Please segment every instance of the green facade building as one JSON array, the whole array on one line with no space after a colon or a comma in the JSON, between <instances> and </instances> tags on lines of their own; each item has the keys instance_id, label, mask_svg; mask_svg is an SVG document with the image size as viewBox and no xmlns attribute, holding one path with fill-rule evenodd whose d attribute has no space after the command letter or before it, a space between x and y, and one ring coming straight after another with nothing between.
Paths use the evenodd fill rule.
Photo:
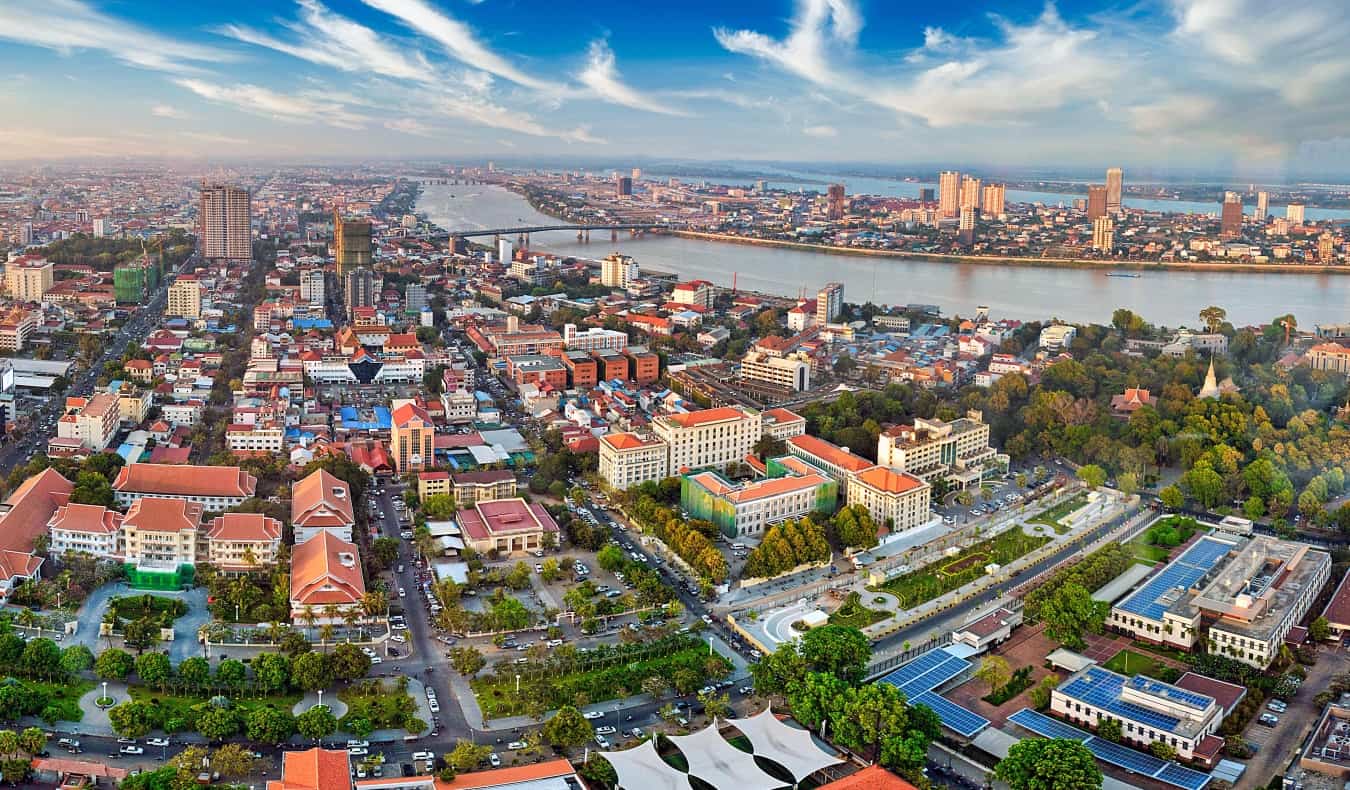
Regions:
<instances>
[{"instance_id":1,"label":"green facade building","mask_svg":"<svg viewBox=\"0 0 1350 790\"><path fill-rule=\"evenodd\" d=\"M681 481L681 506L691 517L712 522L729 538L762 534L769 525L815 513L832 515L839 506L839 483L800 459L785 457L771 460L766 464L766 478L747 482L732 483L714 472L707 471L683 475Z\"/></svg>"}]
</instances>

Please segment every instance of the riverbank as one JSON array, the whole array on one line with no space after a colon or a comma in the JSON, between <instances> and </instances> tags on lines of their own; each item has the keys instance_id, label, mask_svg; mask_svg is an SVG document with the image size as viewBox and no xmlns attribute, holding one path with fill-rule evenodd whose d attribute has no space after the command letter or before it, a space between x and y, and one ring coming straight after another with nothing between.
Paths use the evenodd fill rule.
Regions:
<instances>
[{"instance_id":1,"label":"riverbank","mask_svg":"<svg viewBox=\"0 0 1350 790\"><path fill-rule=\"evenodd\" d=\"M1065 258L1023 258L999 256L960 255L893 250L880 250L745 237L696 231L672 230L663 232L667 235L716 242L798 250L821 254L863 257L886 257L925 261L1012 267L1099 269L1104 271L1121 270L1136 272L1159 270L1208 271L1228 273L1332 274L1350 275L1350 267L1312 264L1270 264L1248 263L1123 261Z\"/></svg>"}]
</instances>

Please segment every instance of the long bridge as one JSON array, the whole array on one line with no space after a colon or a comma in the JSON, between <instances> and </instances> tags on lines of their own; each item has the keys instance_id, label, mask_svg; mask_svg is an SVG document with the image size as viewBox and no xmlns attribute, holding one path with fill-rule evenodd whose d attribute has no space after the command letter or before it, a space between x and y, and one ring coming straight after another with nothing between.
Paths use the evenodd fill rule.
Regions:
<instances>
[{"instance_id":1,"label":"long bridge","mask_svg":"<svg viewBox=\"0 0 1350 790\"><path fill-rule=\"evenodd\" d=\"M419 234L416 238L431 239L441 239L492 236L496 238L513 235L517 236L520 246L528 246L530 234L535 233L561 231L576 231L578 241L589 242L591 231L611 231L611 241L617 241L619 231L624 230L630 231L634 235L654 230L677 229L684 226L679 223L626 223L591 224L562 224L440 231L427 234Z\"/></svg>"}]
</instances>

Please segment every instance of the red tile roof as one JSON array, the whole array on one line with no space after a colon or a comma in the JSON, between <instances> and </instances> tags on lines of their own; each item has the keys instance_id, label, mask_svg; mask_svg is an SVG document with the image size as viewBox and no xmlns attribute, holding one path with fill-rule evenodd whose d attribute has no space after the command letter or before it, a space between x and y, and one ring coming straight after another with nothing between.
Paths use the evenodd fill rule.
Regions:
<instances>
[{"instance_id":1,"label":"red tile roof","mask_svg":"<svg viewBox=\"0 0 1350 790\"><path fill-rule=\"evenodd\" d=\"M1234 710L1237 705L1245 696L1247 692L1245 687L1222 681L1192 672L1187 672L1174 683L1177 687L1213 697L1223 709L1226 715Z\"/></svg>"},{"instance_id":2,"label":"red tile roof","mask_svg":"<svg viewBox=\"0 0 1350 790\"><path fill-rule=\"evenodd\" d=\"M859 481L885 493L904 493L927 485L924 481L912 475L880 466L874 466L857 474Z\"/></svg>"},{"instance_id":3,"label":"red tile roof","mask_svg":"<svg viewBox=\"0 0 1350 790\"><path fill-rule=\"evenodd\" d=\"M744 418L746 414L741 410L733 407L721 407L680 414L667 415L663 418L678 426L688 428L718 422Z\"/></svg>"},{"instance_id":4,"label":"red tile roof","mask_svg":"<svg viewBox=\"0 0 1350 790\"><path fill-rule=\"evenodd\" d=\"M60 506L65 505L74 486L54 469L48 468L24 481L5 501L9 509L0 516L0 550L31 555L34 540L37 536L46 534L49 521Z\"/></svg>"},{"instance_id":5,"label":"red tile roof","mask_svg":"<svg viewBox=\"0 0 1350 790\"><path fill-rule=\"evenodd\" d=\"M841 779L830 782L818 786L817 790L917 790L914 786L901 778L879 766L872 765Z\"/></svg>"},{"instance_id":6,"label":"red tile roof","mask_svg":"<svg viewBox=\"0 0 1350 790\"><path fill-rule=\"evenodd\" d=\"M252 497L256 490L256 478L236 466L195 466L134 463L121 468L113 485L114 490L120 492L165 495L222 497Z\"/></svg>"},{"instance_id":7,"label":"red tile roof","mask_svg":"<svg viewBox=\"0 0 1350 790\"><path fill-rule=\"evenodd\" d=\"M662 442L658 440L650 438L645 439L633 433L622 432L603 435L600 440L613 449L619 451L630 450L658 445Z\"/></svg>"},{"instance_id":8,"label":"red tile roof","mask_svg":"<svg viewBox=\"0 0 1350 790\"><path fill-rule=\"evenodd\" d=\"M791 437L786 440L787 445L796 447L807 454L849 472L857 473L874 466L872 462L816 437L805 434Z\"/></svg>"},{"instance_id":9,"label":"red tile roof","mask_svg":"<svg viewBox=\"0 0 1350 790\"><path fill-rule=\"evenodd\" d=\"M356 545L343 540L326 529L313 538L294 547L292 554L290 593L292 603L297 606L323 606L329 604L345 605L359 602L365 593L365 588L359 556ZM350 564L343 562L349 558Z\"/></svg>"},{"instance_id":10,"label":"red tile roof","mask_svg":"<svg viewBox=\"0 0 1350 790\"><path fill-rule=\"evenodd\" d=\"M49 529L59 529L84 533L111 534L120 530L123 519L122 514L99 505L79 504L68 504L61 507L54 513L49 522Z\"/></svg>"},{"instance_id":11,"label":"red tile roof","mask_svg":"<svg viewBox=\"0 0 1350 790\"><path fill-rule=\"evenodd\" d=\"M123 526L143 530L159 532L177 532L189 529L200 530L203 505L182 499L171 498L145 497L134 501L123 519Z\"/></svg>"},{"instance_id":12,"label":"red tile roof","mask_svg":"<svg viewBox=\"0 0 1350 790\"><path fill-rule=\"evenodd\" d=\"M499 787L557 777L573 776L575 771L567 759L556 759L536 764L508 767L484 771L476 771L458 775L450 783L437 779L435 783L436 790L474 790L480 788Z\"/></svg>"},{"instance_id":13,"label":"red tile roof","mask_svg":"<svg viewBox=\"0 0 1350 790\"><path fill-rule=\"evenodd\" d=\"M218 540L244 542L262 542L280 539L282 532L282 526L280 521L261 514L249 513L228 513L211 520L207 526L207 535L209 540Z\"/></svg>"},{"instance_id":14,"label":"red tile roof","mask_svg":"<svg viewBox=\"0 0 1350 790\"><path fill-rule=\"evenodd\" d=\"M344 751L314 748L304 751L283 753L282 779L267 782L267 790L350 790L352 780L348 753Z\"/></svg>"},{"instance_id":15,"label":"red tile roof","mask_svg":"<svg viewBox=\"0 0 1350 790\"><path fill-rule=\"evenodd\" d=\"M292 498L291 517L293 525L300 527L349 527L355 524L354 508L350 490L347 483L323 469L318 469L302 480L295 483L292 488Z\"/></svg>"},{"instance_id":16,"label":"red tile roof","mask_svg":"<svg viewBox=\"0 0 1350 790\"><path fill-rule=\"evenodd\" d=\"M457 519L460 526L469 537L478 540L488 539L494 536L541 530L545 532L558 532L558 526L542 505L526 503L522 497L477 502L472 509L459 510Z\"/></svg>"}]
</instances>

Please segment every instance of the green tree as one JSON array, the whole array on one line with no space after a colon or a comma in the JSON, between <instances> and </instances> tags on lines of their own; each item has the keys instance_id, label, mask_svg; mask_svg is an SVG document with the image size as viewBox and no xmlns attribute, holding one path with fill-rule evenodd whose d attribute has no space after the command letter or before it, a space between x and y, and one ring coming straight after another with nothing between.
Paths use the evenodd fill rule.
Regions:
<instances>
[{"instance_id":1,"label":"green tree","mask_svg":"<svg viewBox=\"0 0 1350 790\"><path fill-rule=\"evenodd\" d=\"M379 537L372 542L372 554L379 566L386 569L394 566L398 561L400 542L397 538Z\"/></svg>"},{"instance_id":2,"label":"green tree","mask_svg":"<svg viewBox=\"0 0 1350 790\"><path fill-rule=\"evenodd\" d=\"M448 494L433 494L425 499L422 503L422 510L428 520L435 521L443 521L453 518L456 511L453 497Z\"/></svg>"},{"instance_id":3,"label":"green tree","mask_svg":"<svg viewBox=\"0 0 1350 790\"><path fill-rule=\"evenodd\" d=\"M129 675L134 666L134 659L126 652L116 648L112 648L102 652L95 661L94 669L97 676L104 680L123 680Z\"/></svg>"},{"instance_id":4,"label":"green tree","mask_svg":"<svg viewBox=\"0 0 1350 790\"><path fill-rule=\"evenodd\" d=\"M216 681L219 686L226 689L235 690L241 689L247 677L247 668L242 662L236 659L224 659L218 666L216 670Z\"/></svg>"},{"instance_id":5,"label":"green tree","mask_svg":"<svg viewBox=\"0 0 1350 790\"><path fill-rule=\"evenodd\" d=\"M474 769L485 760L491 752L491 747L486 745L478 745L471 741L459 739L452 751L445 755L445 759L448 765L460 773Z\"/></svg>"},{"instance_id":6,"label":"green tree","mask_svg":"<svg viewBox=\"0 0 1350 790\"><path fill-rule=\"evenodd\" d=\"M1210 306L1203 309L1199 312L1199 317L1204 324L1208 332L1213 333L1218 332L1226 319L1226 312L1223 308L1215 306Z\"/></svg>"},{"instance_id":7,"label":"green tree","mask_svg":"<svg viewBox=\"0 0 1350 790\"><path fill-rule=\"evenodd\" d=\"M1057 675L1048 675L1040 680L1031 690L1028 694L1033 707L1040 711L1049 707L1053 690L1058 686L1060 679Z\"/></svg>"},{"instance_id":8,"label":"green tree","mask_svg":"<svg viewBox=\"0 0 1350 790\"><path fill-rule=\"evenodd\" d=\"M471 676L475 674L486 665L486 660L482 653L475 648L470 646L453 647L449 652L449 656L452 667L462 675Z\"/></svg>"},{"instance_id":9,"label":"green tree","mask_svg":"<svg viewBox=\"0 0 1350 790\"><path fill-rule=\"evenodd\" d=\"M191 657L179 663L178 674L180 681L191 689L199 691L207 688L210 681L210 666L208 660L202 657Z\"/></svg>"},{"instance_id":10,"label":"green tree","mask_svg":"<svg viewBox=\"0 0 1350 790\"><path fill-rule=\"evenodd\" d=\"M1003 687L1011 680L1012 672L1006 659L996 655L989 655L984 658L979 668L976 672L975 677L987 685L991 693Z\"/></svg>"},{"instance_id":11,"label":"green tree","mask_svg":"<svg viewBox=\"0 0 1350 790\"><path fill-rule=\"evenodd\" d=\"M714 692L703 692L698 695L698 701L704 706L705 712L710 720L727 717L731 710L730 698L726 693L718 694Z\"/></svg>"},{"instance_id":12,"label":"green tree","mask_svg":"<svg viewBox=\"0 0 1350 790\"><path fill-rule=\"evenodd\" d=\"M71 645L61 651L61 667L66 675L77 675L91 668L94 663L94 657L91 650L87 646L81 645Z\"/></svg>"},{"instance_id":13,"label":"green tree","mask_svg":"<svg viewBox=\"0 0 1350 790\"><path fill-rule=\"evenodd\" d=\"M607 544L599 550L596 556L596 560L601 568L612 573L617 570L621 570L628 563L628 558L619 546L612 544Z\"/></svg>"},{"instance_id":14,"label":"green tree","mask_svg":"<svg viewBox=\"0 0 1350 790\"><path fill-rule=\"evenodd\" d=\"M292 663L291 674L292 680L296 686L306 691L316 691L327 688L332 685L334 678L330 661L327 655L320 653L306 653L294 659Z\"/></svg>"},{"instance_id":15,"label":"green tree","mask_svg":"<svg viewBox=\"0 0 1350 790\"><path fill-rule=\"evenodd\" d=\"M211 767L213 771L220 773L222 777L229 779L241 779L252 773L254 769L254 760L251 749L246 749L242 744L232 743L226 744L215 750L211 756Z\"/></svg>"},{"instance_id":16,"label":"green tree","mask_svg":"<svg viewBox=\"0 0 1350 790\"><path fill-rule=\"evenodd\" d=\"M146 653L138 657L135 662L137 675L144 685L162 689L166 687L173 674L173 669L168 656L162 653Z\"/></svg>"},{"instance_id":17,"label":"green tree","mask_svg":"<svg viewBox=\"0 0 1350 790\"><path fill-rule=\"evenodd\" d=\"M1122 728L1119 720L1107 718L1102 720L1097 729L1096 734L1106 740L1119 743L1123 736Z\"/></svg>"},{"instance_id":18,"label":"green tree","mask_svg":"<svg viewBox=\"0 0 1350 790\"><path fill-rule=\"evenodd\" d=\"M543 739L550 745L560 747L579 747L589 742L594 733L592 726L576 707L568 705L559 708L556 714L545 723L542 729Z\"/></svg>"},{"instance_id":19,"label":"green tree","mask_svg":"<svg viewBox=\"0 0 1350 790\"><path fill-rule=\"evenodd\" d=\"M335 677L340 680L350 681L365 677L369 671L371 664L370 658L355 645L351 643L344 642L336 646L329 662Z\"/></svg>"},{"instance_id":20,"label":"green tree","mask_svg":"<svg viewBox=\"0 0 1350 790\"><path fill-rule=\"evenodd\" d=\"M277 744L286 741L296 730L296 718L287 711L264 706L260 706L249 712L246 719L246 734L250 741L265 744Z\"/></svg>"},{"instance_id":21,"label":"green tree","mask_svg":"<svg viewBox=\"0 0 1350 790\"><path fill-rule=\"evenodd\" d=\"M1046 624L1046 634L1061 644L1072 649L1082 649L1086 644L1083 633L1101 633L1107 612L1104 602L1094 601L1086 588L1076 583L1067 583L1053 591L1040 607L1040 617Z\"/></svg>"},{"instance_id":22,"label":"green tree","mask_svg":"<svg viewBox=\"0 0 1350 790\"><path fill-rule=\"evenodd\" d=\"M1309 636L1316 642L1326 641L1331 635L1331 631L1328 619L1324 616L1318 616L1309 624L1308 631Z\"/></svg>"},{"instance_id":23,"label":"green tree","mask_svg":"<svg viewBox=\"0 0 1350 790\"><path fill-rule=\"evenodd\" d=\"M1094 490L1098 488L1105 483L1107 476L1105 471L1101 466L1094 464L1087 464L1078 468L1076 475L1089 489Z\"/></svg>"},{"instance_id":24,"label":"green tree","mask_svg":"<svg viewBox=\"0 0 1350 790\"><path fill-rule=\"evenodd\" d=\"M1007 756L996 765L995 776L1015 790L1093 790L1102 786L1102 775L1091 752L1077 740L1029 738L1014 743Z\"/></svg>"},{"instance_id":25,"label":"green tree","mask_svg":"<svg viewBox=\"0 0 1350 790\"><path fill-rule=\"evenodd\" d=\"M239 730L240 725L239 716L235 711L227 707L218 707L210 705L198 713L195 724L196 731L204 737L210 740L222 740L236 734Z\"/></svg>"},{"instance_id":26,"label":"green tree","mask_svg":"<svg viewBox=\"0 0 1350 790\"><path fill-rule=\"evenodd\" d=\"M1126 472L1119 475L1117 479L1117 488L1125 496L1132 496L1139 490L1138 476L1132 472Z\"/></svg>"},{"instance_id":27,"label":"green tree","mask_svg":"<svg viewBox=\"0 0 1350 790\"><path fill-rule=\"evenodd\" d=\"M29 676L35 678L52 679L64 677L61 652L54 641L46 638L38 638L29 641L24 649L20 661L23 672Z\"/></svg>"},{"instance_id":28,"label":"green tree","mask_svg":"<svg viewBox=\"0 0 1350 790\"><path fill-rule=\"evenodd\" d=\"M290 679L290 659L283 655L272 653L265 653L258 656L253 662L253 669L255 680L259 687L266 692L275 693L285 688Z\"/></svg>"},{"instance_id":29,"label":"green tree","mask_svg":"<svg viewBox=\"0 0 1350 790\"><path fill-rule=\"evenodd\" d=\"M1185 497L1179 488L1175 485L1170 485L1161 489L1158 495L1163 506L1171 510L1176 510L1181 508L1185 501Z\"/></svg>"},{"instance_id":30,"label":"green tree","mask_svg":"<svg viewBox=\"0 0 1350 790\"><path fill-rule=\"evenodd\" d=\"M1156 757L1163 760L1172 760L1176 755L1176 749L1169 744L1160 740L1153 742L1150 746L1150 752Z\"/></svg>"},{"instance_id":31,"label":"green tree","mask_svg":"<svg viewBox=\"0 0 1350 790\"><path fill-rule=\"evenodd\" d=\"M807 663L814 671L830 673L848 682L855 683L860 681L871 655L870 641L859 629L836 625L827 625L809 631L800 638L801 652Z\"/></svg>"},{"instance_id":32,"label":"green tree","mask_svg":"<svg viewBox=\"0 0 1350 790\"><path fill-rule=\"evenodd\" d=\"M130 701L118 705L109 710L108 714L110 722L117 733L125 737L138 738L148 734L156 725L155 711L149 703Z\"/></svg>"},{"instance_id":33,"label":"green tree","mask_svg":"<svg viewBox=\"0 0 1350 790\"><path fill-rule=\"evenodd\" d=\"M336 732L338 724L337 720L327 705L317 705L307 710L296 717L296 727L299 734L307 738L317 741Z\"/></svg>"}]
</instances>

